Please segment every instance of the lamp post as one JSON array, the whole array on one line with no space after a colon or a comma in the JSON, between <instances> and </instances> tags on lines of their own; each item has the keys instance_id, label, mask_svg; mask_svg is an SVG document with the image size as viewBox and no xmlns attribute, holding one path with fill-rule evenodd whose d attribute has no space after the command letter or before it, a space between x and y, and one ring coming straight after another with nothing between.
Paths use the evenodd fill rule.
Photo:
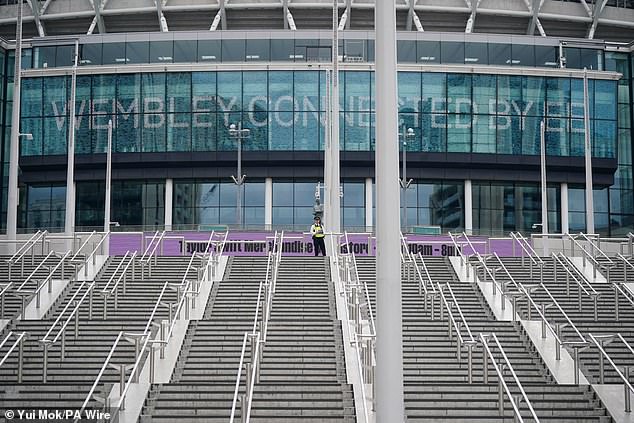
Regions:
<instances>
[{"instance_id":1,"label":"lamp post","mask_svg":"<svg viewBox=\"0 0 634 423\"><path fill-rule=\"evenodd\" d=\"M595 232L594 216L593 193L593 181L592 158L590 127L588 80L587 69L584 68L583 80L584 98L584 147L585 169L585 193L586 215L586 232L593 235Z\"/></svg>"},{"instance_id":2,"label":"lamp post","mask_svg":"<svg viewBox=\"0 0 634 423\"><path fill-rule=\"evenodd\" d=\"M105 185L105 193L104 216L104 233L107 234L110 230L111 220L110 222L111 206L111 179L112 157L112 128L113 130L112 120L110 119L108 123L107 144L106 172ZM106 255L109 255L109 238L108 236L105 242L104 240L104 250Z\"/></svg>"},{"instance_id":3,"label":"lamp post","mask_svg":"<svg viewBox=\"0 0 634 423\"><path fill-rule=\"evenodd\" d=\"M75 138L75 116L76 86L79 45L79 41L76 39L75 44L74 59L71 80L71 88L70 99L68 107L69 111L69 128L67 154L67 169L65 215L65 232L67 236L71 236L75 228L75 207L76 197L75 193L74 170ZM68 238L68 248L71 249L73 240Z\"/></svg>"},{"instance_id":4,"label":"lamp post","mask_svg":"<svg viewBox=\"0 0 634 423\"><path fill-rule=\"evenodd\" d=\"M412 138L415 136L414 129L410 127L406 131L398 134L402 136L403 148L403 158L402 177L399 181L401 188L402 192L403 226L403 231L407 232L407 190L412 182L412 178L408 180L406 176L407 164L407 140Z\"/></svg>"},{"instance_id":5,"label":"lamp post","mask_svg":"<svg viewBox=\"0 0 634 423\"><path fill-rule=\"evenodd\" d=\"M242 224L242 189L246 175L242 175L242 139L250 137L250 130L241 128L243 123L239 122L237 128L235 124L231 124L229 128L229 134L237 140L237 176L231 176L236 186L237 196L236 204L237 208L236 214L238 227Z\"/></svg>"},{"instance_id":6,"label":"lamp post","mask_svg":"<svg viewBox=\"0 0 634 423\"><path fill-rule=\"evenodd\" d=\"M19 0L17 4L16 38L15 61L14 83L12 117L12 123L10 143L8 186L7 209L7 238L15 241L17 233L18 182L19 151L20 125L20 108L21 78L22 25L22 15L23 1ZM9 243L9 252L13 252L16 245Z\"/></svg>"},{"instance_id":7,"label":"lamp post","mask_svg":"<svg viewBox=\"0 0 634 423\"><path fill-rule=\"evenodd\" d=\"M545 122L543 119L540 126L540 163L541 195L541 218L543 252L544 256L548 256L548 219L547 196L546 166L546 153L545 130Z\"/></svg>"}]
</instances>

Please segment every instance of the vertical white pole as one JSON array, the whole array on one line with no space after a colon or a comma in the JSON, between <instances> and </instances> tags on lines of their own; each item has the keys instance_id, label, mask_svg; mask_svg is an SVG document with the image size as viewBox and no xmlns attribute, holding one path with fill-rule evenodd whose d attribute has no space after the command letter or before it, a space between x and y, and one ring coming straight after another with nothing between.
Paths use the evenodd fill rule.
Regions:
<instances>
[{"instance_id":1,"label":"vertical white pole","mask_svg":"<svg viewBox=\"0 0 634 423\"><path fill-rule=\"evenodd\" d=\"M473 235L473 208L472 185L472 180L464 180L464 196L465 200L464 204L465 222L465 232L469 235Z\"/></svg>"},{"instance_id":2,"label":"vertical white pole","mask_svg":"<svg viewBox=\"0 0 634 423\"><path fill-rule=\"evenodd\" d=\"M324 210L322 221L328 223L331 216L331 206L329 188L331 184L332 174L331 169L332 155L331 151L332 151L331 141L332 137L332 119L333 121L331 106L332 102L331 87L331 70L327 69L325 72L326 80L326 89L325 98L326 122L324 146L324 189L322 198L322 202Z\"/></svg>"},{"instance_id":3,"label":"vertical white pole","mask_svg":"<svg viewBox=\"0 0 634 423\"><path fill-rule=\"evenodd\" d=\"M585 192L586 214L586 232L589 234L595 234L594 219L593 194L592 183L593 179L592 164L591 136L590 131L589 102L588 80L587 70L588 69L584 68L584 108L585 150Z\"/></svg>"},{"instance_id":4,"label":"vertical white pole","mask_svg":"<svg viewBox=\"0 0 634 423\"><path fill-rule=\"evenodd\" d=\"M20 116L21 72L22 28L22 1L18 1L17 6L16 41L15 60L14 83L11 134L10 144L8 192L7 205L7 237L10 241L16 239L17 231L18 185L19 151ZM11 253L15 250L15 244L9 243L8 251Z\"/></svg>"},{"instance_id":5,"label":"vertical white pole","mask_svg":"<svg viewBox=\"0 0 634 423\"><path fill-rule=\"evenodd\" d=\"M67 167L65 215L65 232L67 236L72 235L75 229L75 203L76 199L75 192L74 169L75 139L75 117L76 113L75 109L76 95L76 83L79 48L79 41L76 39L71 82L71 89L70 98L68 106L69 114L68 134L67 155ZM67 241L72 247L72 238Z\"/></svg>"},{"instance_id":6,"label":"vertical white pole","mask_svg":"<svg viewBox=\"0 0 634 423\"><path fill-rule=\"evenodd\" d=\"M341 217L340 202L340 179L339 124L339 101L338 40L338 0L333 0L333 30L332 63L331 88L330 92L331 96L331 109L332 113L331 124L331 137L330 142L331 150L330 163L325 164L330 167L331 177L330 184L326 185L327 197L330 203L330 215L325 223L329 227L332 232L340 233L340 221Z\"/></svg>"},{"instance_id":7,"label":"vertical white pole","mask_svg":"<svg viewBox=\"0 0 634 423\"><path fill-rule=\"evenodd\" d=\"M273 187L273 183L272 178L268 177L269 178L265 178L265 208L264 221L266 230L271 230L272 226L272 209Z\"/></svg>"},{"instance_id":8,"label":"vertical white pole","mask_svg":"<svg viewBox=\"0 0 634 423\"><path fill-rule=\"evenodd\" d=\"M561 194L561 233L569 233L569 213L568 190L568 183L561 183L560 196Z\"/></svg>"},{"instance_id":9,"label":"vertical white pole","mask_svg":"<svg viewBox=\"0 0 634 423\"><path fill-rule=\"evenodd\" d=\"M366 231L371 232L373 228L373 182L372 178L365 178L365 221Z\"/></svg>"},{"instance_id":10,"label":"vertical white pole","mask_svg":"<svg viewBox=\"0 0 634 423\"><path fill-rule=\"evenodd\" d=\"M394 0L381 0L376 2L375 15L376 47L376 96L376 149L375 160L376 164L377 222L377 261L376 265L377 289L376 380L376 423L404 423L404 404L401 295L401 275L399 249L400 214L398 180L398 138L396 52L396 13Z\"/></svg>"},{"instance_id":11,"label":"vertical white pole","mask_svg":"<svg viewBox=\"0 0 634 423\"><path fill-rule=\"evenodd\" d=\"M171 231L173 223L173 179L168 177L165 181L165 203L164 201L165 207L164 225L166 231Z\"/></svg>"},{"instance_id":12,"label":"vertical white pole","mask_svg":"<svg viewBox=\"0 0 634 423\"><path fill-rule=\"evenodd\" d=\"M543 251L544 256L547 257L549 253L548 250L548 216L547 193L546 166L546 154L545 131L545 123L543 119L540 126L540 162L541 196L541 215Z\"/></svg>"},{"instance_id":13,"label":"vertical white pole","mask_svg":"<svg viewBox=\"0 0 634 423\"><path fill-rule=\"evenodd\" d=\"M112 162L111 164L112 156L112 131L113 125L111 119L108 123L107 144L106 176L105 179L105 193L104 216L104 232L106 233L110 231L111 213L111 170ZM109 238L104 242L106 255L109 255Z\"/></svg>"}]
</instances>

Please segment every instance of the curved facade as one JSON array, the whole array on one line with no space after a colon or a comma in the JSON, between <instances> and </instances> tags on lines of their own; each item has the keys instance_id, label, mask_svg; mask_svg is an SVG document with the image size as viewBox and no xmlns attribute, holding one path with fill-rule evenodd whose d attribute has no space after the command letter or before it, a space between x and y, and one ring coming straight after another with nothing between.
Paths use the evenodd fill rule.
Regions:
<instances>
[{"instance_id":1,"label":"curved facade","mask_svg":"<svg viewBox=\"0 0 634 423\"><path fill-rule=\"evenodd\" d=\"M20 132L33 135L20 141L20 199L18 225L21 231L37 228L63 229L73 56L78 45L75 112L75 170L76 192L75 225L78 230L103 227L105 157L108 120L113 120L113 181L112 219L125 228L197 228L236 223L236 188L230 177L235 174L237 141L229 132L230 124L240 124L251 132L243 142L243 170L246 175L241 226L304 228L311 218L317 184L323 181L323 150L326 128L326 78L331 52L331 31L280 29L274 23L261 31L224 31L219 23L215 31L172 31L105 33L109 22L96 23L91 33L103 29L104 33L92 35L35 37L24 41ZM444 230L466 229L475 233L500 233L512 230L532 231L541 220L540 173L540 123L544 121L547 154L550 230L554 232L585 230L583 68L588 69L590 133L592 144L596 231L617 236L633 229L634 213L632 170L632 44L554 37L478 34L478 20L468 33L404 31L398 32L398 76L399 116L403 130L414 130L406 139L408 177L415 180L407 192L407 226L439 226ZM355 29L355 20L345 21L368 9L354 2L342 18L340 37L340 128L342 195L342 224L349 229L373 227L374 148L377 142L403 142L374 139L374 33ZM13 46L5 41L3 69L4 101L3 212L6 217L7 164L12 102ZM627 2L606 5L593 30L610 28L627 38L629 23L610 21L613 8L624 18L634 11ZM552 1L533 19L538 35L546 26L548 8L576 9L584 4ZM53 28L58 19L73 22L56 9L62 2L54 0L40 17L41 28ZM121 21L144 16L142 7L133 13L103 12L103 19L119 16ZM162 9L170 30L170 13L183 6L169 0ZM9 29L15 6L0 6L7 15L0 23ZM77 4L76 19L100 19ZM428 11L432 4L417 2L414 13ZM485 20L489 6L483 1L476 12ZM191 18L207 6L191 5ZM305 10L298 3L289 2L288 10ZM511 16L512 1L500 16Z\"/></svg>"}]
</instances>

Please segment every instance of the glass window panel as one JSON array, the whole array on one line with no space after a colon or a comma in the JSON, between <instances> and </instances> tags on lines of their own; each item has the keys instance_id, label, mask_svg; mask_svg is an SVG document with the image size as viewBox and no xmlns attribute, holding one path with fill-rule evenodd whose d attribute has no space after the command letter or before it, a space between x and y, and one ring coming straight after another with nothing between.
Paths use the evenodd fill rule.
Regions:
<instances>
[{"instance_id":1,"label":"glass window panel","mask_svg":"<svg viewBox=\"0 0 634 423\"><path fill-rule=\"evenodd\" d=\"M242 96L242 74L239 72L217 72L217 83L218 103L219 111L227 112L241 110L242 106L241 102Z\"/></svg>"},{"instance_id":2,"label":"glass window panel","mask_svg":"<svg viewBox=\"0 0 634 423\"><path fill-rule=\"evenodd\" d=\"M343 207L343 223L344 227L351 228L361 228L365 226L365 209L361 207ZM408 222L412 222L411 218Z\"/></svg>"},{"instance_id":3,"label":"glass window panel","mask_svg":"<svg viewBox=\"0 0 634 423\"><path fill-rule=\"evenodd\" d=\"M447 120L447 116L443 114L422 114L422 146L421 151L426 152L441 152L446 151Z\"/></svg>"},{"instance_id":4,"label":"glass window panel","mask_svg":"<svg viewBox=\"0 0 634 423\"><path fill-rule=\"evenodd\" d=\"M586 68L590 70L602 70L600 65L603 61L603 50L585 49L580 49L580 69Z\"/></svg>"},{"instance_id":5,"label":"glass window panel","mask_svg":"<svg viewBox=\"0 0 634 423\"><path fill-rule=\"evenodd\" d=\"M139 42L126 42L126 63L130 64L145 63L149 63L149 42L145 41Z\"/></svg>"},{"instance_id":6,"label":"glass window panel","mask_svg":"<svg viewBox=\"0 0 634 423\"><path fill-rule=\"evenodd\" d=\"M22 81L21 104L21 117L34 117L41 116L43 111L42 108L43 95L42 88L42 78L23 78Z\"/></svg>"},{"instance_id":7,"label":"glass window panel","mask_svg":"<svg viewBox=\"0 0 634 423\"><path fill-rule=\"evenodd\" d=\"M345 122L345 151L370 151L370 113L346 113Z\"/></svg>"},{"instance_id":8,"label":"glass window panel","mask_svg":"<svg viewBox=\"0 0 634 423\"><path fill-rule=\"evenodd\" d=\"M74 62L75 52L75 45L67 45L65 46L57 46L56 52L55 67L68 67L73 66Z\"/></svg>"},{"instance_id":9,"label":"glass window panel","mask_svg":"<svg viewBox=\"0 0 634 423\"><path fill-rule=\"evenodd\" d=\"M267 150L269 144L268 135L268 122L269 114L265 111L261 111L257 109L242 114L242 120L243 128L248 129L250 132L248 138L243 142L243 150L259 151L263 151ZM292 113L290 113L290 119L292 122ZM285 118L280 116L280 121Z\"/></svg>"},{"instance_id":10,"label":"glass window panel","mask_svg":"<svg viewBox=\"0 0 634 423\"><path fill-rule=\"evenodd\" d=\"M471 75L465 74L447 74L447 97L448 113L471 113Z\"/></svg>"},{"instance_id":11,"label":"glass window panel","mask_svg":"<svg viewBox=\"0 0 634 423\"><path fill-rule=\"evenodd\" d=\"M442 42L441 45L441 63L453 63L464 64L465 51L464 50L465 46L463 42Z\"/></svg>"},{"instance_id":12,"label":"glass window panel","mask_svg":"<svg viewBox=\"0 0 634 423\"><path fill-rule=\"evenodd\" d=\"M511 44L504 44L488 43L489 59L489 64L494 65L500 65L511 66Z\"/></svg>"},{"instance_id":13,"label":"glass window panel","mask_svg":"<svg viewBox=\"0 0 634 423\"><path fill-rule=\"evenodd\" d=\"M236 204L237 187L234 183L222 182L219 185L220 188L219 203L220 206L235 206Z\"/></svg>"},{"instance_id":14,"label":"glass window panel","mask_svg":"<svg viewBox=\"0 0 634 423\"><path fill-rule=\"evenodd\" d=\"M546 150L548 155L561 156L566 156L569 154L568 141L568 133L569 135L568 124L569 120L560 118L548 118L545 122L546 126L545 130L546 142Z\"/></svg>"},{"instance_id":15,"label":"glass window panel","mask_svg":"<svg viewBox=\"0 0 634 423\"><path fill-rule=\"evenodd\" d=\"M273 225L293 225L293 207L273 207L272 212L272 221Z\"/></svg>"},{"instance_id":16,"label":"glass window panel","mask_svg":"<svg viewBox=\"0 0 634 423\"><path fill-rule=\"evenodd\" d=\"M117 92L116 113L121 113L127 115L134 113L140 113L141 109L138 103L140 97L141 87L141 78L140 74L119 74L117 77Z\"/></svg>"},{"instance_id":17,"label":"glass window panel","mask_svg":"<svg viewBox=\"0 0 634 423\"><path fill-rule=\"evenodd\" d=\"M244 224L248 225L252 225L259 229L264 225L264 221L265 211L264 207L248 207L244 209L243 214Z\"/></svg>"},{"instance_id":18,"label":"glass window panel","mask_svg":"<svg viewBox=\"0 0 634 423\"><path fill-rule=\"evenodd\" d=\"M595 80L594 83L595 94L594 99L594 118L599 119L605 119L616 120L616 106L617 102L616 95L616 81Z\"/></svg>"},{"instance_id":19,"label":"glass window panel","mask_svg":"<svg viewBox=\"0 0 634 423\"><path fill-rule=\"evenodd\" d=\"M593 127L593 135L592 146L593 150L592 155L595 157L614 158L616 149L615 147L616 143L616 123L612 121L595 120Z\"/></svg>"},{"instance_id":20,"label":"glass window panel","mask_svg":"<svg viewBox=\"0 0 634 423\"><path fill-rule=\"evenodd\" d=\"M404 133L408 151L421 151L422 134L420 128L420 114L416 113L399 113L399 137L402 143L404 141L403 135ZM413 133L409 133L409 129L413 129Z\"/></svg>"},{"instance_id":21,"label":"glass window panel","mask_svg":"<svg viewBox=\"0 0 634 423\"><path fill-rule=\"evenodd\" d=\"M259 72L243 72L243 108L249 111L260 112L268 110L267 85L267 73L263 71ZM286 106L288 110L292 110L292 99L291 104Z\"/></svg>"},{"instance_id":22,"label":"glass window panel","mask_svg":"<svg viewBox=\"0 0 634 423\"><path fill-rule=\"evenodd\" d=\"M473 113L484 114L495 114L496 110L496 77L493 75L473 75L472 79L473 89Z\"/></svg>"},{"instance_id":23,"label":"glass window panel","mask_svg":"<svg viewBox=\"0 0 634 423\"><path fill-rule=\"evenodd\" d=\"M447 152L471 152L471 115L463 114L448 116L449 122L447 132Z\"/></svg>"},{"instance_id":24,"label":"glass window panel","mask_svg":"<svg viewBox=\"0 0 634 423\"><path fill-rule=\"evenodd\" d=\"M216 111L216 100L215 96L216 92L216 72L194 72L191 74L192 84L192 104L193 112L211 112Z\"/></svg>"},{"instance_id":25,"label":"glass window panel","mask_svg":"<svg viewBox=\"0 0 634 423\"><path fill-rule=\"evenodd\" d=\"M293 182L280 182L274 180L272 190L273 192L272 203L274 207L279 206L293 206Z\"/></svg>"},{"instance_id":26,"label":"glass window panel","mask_svg":"<svg viewBox=\"0 0 634 423\"><path fill-rule=\"evenodd\" d=\"M233 112L229 113L216 113L217 121L216 127L217 139L217 147L218 151L235 151L237 147L237 141L229 132L229 124L235 124L241 121L243 115L239 112Z\"/></svg>"},{"instance_id":27,"label":"glass window panel","mask_svg":"<svg viewBox=\"0 0 634 423\"><path fill-rule=\"evenodd\" d=\"M541 137L540 130L542 119L541 117L522 117L522 154L529 155L535 155L540 154L540 143Z\"/></svg>"},{"instance_id":28,"label":"glass window panel","mask_svg":"<svg viewBox=\"0 0 634 423\"><path fill-rule=\"evenodd\" d=\"M32 134L33 138L32 140L27 140L26 137L20 137L20 152L21 156L25 156L42 155L42 144L43 138L42 123L43 123L41 118L22 118L21 120L20 129L22 133L28 133Z\"/></svg>"},{"instance_id":29,"label":"glass window panel","mask_svg":"<svg viewBox=\"0 0 634 423\"><path fill-rule=\"evenodd\" d=\"M43 155L49 155L66 154L67 127L67 123L65 118L61 117L49 117L43 119Z\"/></svg>"},{"instance_id":30,"label":"glass window panel","mask_svg":"<svg viewBox=\"0 0 634 423\"><path fill-rule=\"evenodd\" d=\"M197 53L199 62L217 62L221 61L221 40L199 40Z\"/></svg>"},{"instance_id":31,"label":"glass window panel","mask_svg":"<svg viewBox=\"0 0 634 423\"><path fill-rule=\"evenodd\" d=\"M279 111L300 110L300 105L301 99L293 97L293 73L290 71L270 71L268 74L268 84L270 104L269 108L273 111ZM259 81L264 85L264 90L266 90L266 82ZM261 86L259 90L263 90Z\"/></svg>"},{"instance_id":32,"label":"glass window panel","mask_svg":"<svg viewBox=\"0 0 634 423\"><path fill-rule=\"evenodd\" d=\"M317 112L295 112L294 139L294 150L318 151L319 147L319 133L320 127L319 120L319 116Z\"/></svg>"},{"instance_id":33,"label":"glass window panel","mask_svg":"<svg viewBox=\"0 0 634 423\"><path fill-rule=\"evenodd\" d=\"M166 73L142 73L142 87L143 109L144 113L165 113L165 98L166 90L165 85L166 77Z\"/></svg>"},{"instance_id":34,"label":"glass window panel","mask_svg":"<svg viewBox=\"0 0 634 423\"><path fill-rule=\"evenodd\" d=\"M579 118L583 119L584 115L584 93L583 80L579 79L571 79L571 117L575 118ZM590 116L593 117L593 108L594 104L593 97L593 81L589 79L588 85L590 112Z\"/></svg>"},{"instance_id":35,"label":"glass window panel","mask_svg":"<svg viewBox=\"0 0 634 423\"><path fill-rule=\"evenodd\" d=\"M216 113L194 113L192 116L192 151L214 151L216 148Z\"/></svg>"},{"instance_id":36,"label":"glass window panel","mask_svg":"<svg viewBox=\"0 0 634 423\"><path fill-rule=\"evenodd\" d=\"M88 154L92 152L92 137L90 127L90 115L78 115L76 121L75 148L76 154Z\"/></svg>"},{"instance_id":37,"label":"glass window panel","mask_svg":"<svg viewBox=\"0 0 634 423\"><path fill-rule=\"evenodd\" d=\"M191 113L167 113L167 151L191 151Z\"/></svg>"},{"instance_id":38,"label":"glass window panel","mask_svg":"<svg viewBox=\"0 0 634 423\"><path fill-rule=\"evenodd\" d=\"M294 58L294 40L290 39L270 39L271 47L271 61L292 61Z\"/></svg>"},{"instance_id":39,"label":"glass window panel","mask_svg":"<svg viewBox=\"0 0 634 423\"><path fill-rule=\"evenodd\" d=\"M342 202L343 206L348 207L364 207L365 203L365 186L364 182L343 182L343 195Z\"/></svg>"},{"instance_id":40,"label":"glass window panel","mask_svg":"<svg viewBox=\"0 0 634 423\"><path fill-rule=\"evenodd\" d=\"M116 121L112 123L115 125L113 137L115 137L114 148L116 152L136 152L140 151L140 143L141 139L138 118L139 120L139 115L131 115L119 114L115 117Z\"/></svg>"},{"instance_id":41,"label":"glass window panel","mask_svg":"<svg viewBox=\"0 0 634 423\"><path fill-rule=\"evenodd\" d=\"M585 134L584 125L584 121L581 119L570 119L570 156L584 156L584 147L585 143L584 138Z\"/></svg>"},{"instance_id":42,"label":"glass window panel","mask_svg":"<svg viewBox=\"0 0 634 423\"><path fill-rule=\"evenodd\" d=\"M417 58L418 63L440 63L440 42L436 41L417 41Z\"/></svg>"},{"instance_id":43,"label":"glass window panel","mask_svg":"<svg viewBox=\"0 0 634 423\"><path fill-rule=\"evenodd\" d=\"M171 41L151 41L150 44L150 54L149 52L150 63L172 63L174 60L174 42L170 40Z\"/></svg>"},{"instance_id":44,"label":"glass window panel","mask_svg":"<svg viewBox=\"0 0 634 423\"><path fill-rule=\"evenodd\" d=\"M399 109L399 112L419 112L422 91L421 90L421 73L415 72L398 72L398 79Z\"/></svg>"},{"instance_id":45,"label":"glass window panel","mask_svg":"<svg viewBox=\"0 0 634 423\"><path fill-rule=\"evenodd\" d=\"M91 96L91 75L86 75L84 76L77 76L76 83L76 114L79 115L90 114Z\"/></svg>"},{"instance_id":46,"label":"glass window panel","mask_svg":"<svg viewBox=\"0 0 634 423\"><path fill-rule=\"evenodd\" d=\"M512 66L535 66L535 53L534 46L532 45L512 44Z\"/></svg>"},{"instance_id":47,"label":"glass window panel","mask_svg":"<svg viewBox=\"0 0 634 423\"><path fill-rule=\"evenodd\" d=\"M244 201L243 203L245 207L264 207L265 203L265 186L264 182L255 182L251 181L244 184Z\"/></svg>"},{"instance_id":48,"label":"glass window panel","mask_svg":"<svg viewBox=\"0 0 634 423\"><path fill-rule=\"evenodd\" d=\"M300 111L311 111L324 110L325 105L320 104L319 89L319 73L312 71L294 71L294 95Z\"/></svg>"},{"instance_id":49,"label":"glass window panel","mask_svg":"<svg viewBox=\"0 0 634 423\"><path fill-rule=\"evenodd\" d=\"M484 65L488 64L488 47L487 43L468 43L467 41L465 48L465 64L477 64Z\"/></svg>"},{"instance_id":50,"label":"glass window panel","mask_svg":"<svg viewBox=\"0 0 634 423\"><path fill-rule=\"evenodd\" d=\"M197 60L197 44L198 44L196 40L173 40L173 63L195 63Z\"/></svg>"},{"instance_id":51,"label":"glass window panel","mask_svg":"<svg viewBox=\"0 0 634 423\"><path fill-rule=\"evenodd\" d=\"M546 81L547 94L546 115L553 117L568 117L570 114L570 102L571 98L570 87L570 79L566 78L547 78Z\"/></svg>"},{"instance_id":52,"label":"glass window panel","mask_svg":"<svg viewBox=\"0 0 634 423\"><path fill-rule=\"evenodd\" d=\"M316 182L294 182L294 206L308 206L312 207L314 203L314 197L316 185Z\"/></svg>"},{"instance_id":53,"label":"glass window panel","mask_svg":"<svg viewBox=\"0 0 634 423\"><path fill-rule=\"evenodd\" d=\"M429 113L437 113L446 112L447 101L446 100L446 74L430 73L423 73L423 100L422 98L423 111Z\"/></svg>"},{"instance_id":54,"label":"glass window panel","mask_svg":"<svg viewBox=\"0 0 634 423\"><path fill-rule=\"evenodd\" d=\"M190 112L191 110L192 97L191 90L191 73L182 72L182 73L166 73L167 99L168 104L167 111L171 113L182 112Z\"/></svg>"},{"instance_id":55,"label":"glass window panel","mask_svg":"<svg viewBox=\"0 0 634 423\"><path fill-rule=\"evenodd\" d=\"M370 111L370 72L356 71L349 71L344 73L345 81L345 95L340 95L342 110L351 111Z\"/></svg>"},{"instance_id":56,"label":"glass window panel","mask_svg":"<svg viewBox=\"0 0 634 423\"><path fill-rule=\"evenodd\" d=\"M99 43L89 44L84 44L80 46L80 65L92 66L101 65L102 63L102 45L103 44Z\"/></svg>"},{"instance_id":57,"label":"glass window panel","mask_svg":"<svg viewBox=\"0 0 634 423\"><path fill-rule=\"evenodd\" d=\"M145 152L162 152L166 150L166 127L165 122L166 118L165 114L155 114L147 113L143 115L144 123L143 121L142 142L142 150Z\"/></svg>"},{"instance_id":58,"label":"glass window panel","mask_svg":"<svg viewBox=\"0 0 634 423\"><path fill-rule=\"evenodd\" d=\"M497 116L497 154L521 154L522 139L521 122L521 117L517 116Z\"/></svg>"},{"instance_id":59,"label":"glass window panel","mask_svg":"<svg viewBox=\"0 0 634 423\"><path fill-rule=\"evenodd\" d=\"M404 40L397 40L397 63L416 63L416 41Z\"/></svg>"},{"instance_id":60,"label":"glass window panel","mask_svg":"<svg viewBox=\"0 0 634 423\"><path fill-rule=\"evenodd\" d=\"M557 52L557 48L552 46L535 46L535 62L536 66L541 67L558 67Z\"/></svg>"},{"instance_id":61,"label":"glass window panel","mask_svg":"<svg viewBox=\"0 0 634 423\"><path fill-rule=\"evenodd\" d=\"M278 150L291 151L293 148L293 112L282 112L276 111L270 113L269 130L268 135L269 133L268 148L271 150Z\"/></svg>"},{"instance_id":62,"label":"glass window panel","mask_svg":"<svg viewBox=\"0 0 634 423\"><path fill-rule=\"evenodd\" d=\"M246 39L246 61L270 61L270 39Z\"/></svg>"},{"instance_id":63,"label":"glass window panel","mask_svg":"<svg viewBox=\"0 0 634 423\"><path fill-rule=\"evenodd\" d=\"M48 77L43 80L44 97L43 102L45 116L61 116L67 114L67 100L66 83L67 81L65 77Z\"/></svg>"},{"instance_id":64,"label":"glass window panel","mask_svg":"<svg viewBox=\"0 0 634 423\"><path fill-rule=\"evenodd\" d=\"M522 77L516 76L512 76L498 75L498 88L497 111L498 115L518 115L521 113L522 89Z\"/></svg>"},{"instance_id":65,"label":"glass window panel","mask_svg":"<svg viewBox=\"0 0 634 423\"><path fill-rule=\"evenodd\" d=\"M478 153L495 153L496 147L496 134L495 119L494 117L473 115L473 152Z\"/></svg>"},{"instance_id":66,"label":"glass window panel","mask_svg":"<svg viewBox=\"0 0 634 423\"><path fill-rule=\"evenodd\" d=\"M222 62L245 62L245 40L237 40L223 39L221 40L222 56Z\"/></svg>"},{"instance_id":67,"label":"glass window panel","mask_svg":"<svg viewBox=\"0 0 634 423\"><path fill-rule=\"evenodd\" d=\"M546 95L545 79L541 77L522 77L522 97L521 102L517 102L522 115L527 116L544 116L544 106Z\"/></svg>"},{"instance_id":68,"label":"glass window panel","mask_svg":"<svg viewBox=\"0 0 634 423\"><path fill-rule=\"evenodd\" d=\"M36 47L34 50L35 64L35 68L44 68L55 67L56 53L56 47Z\"/></svg>"}]
</instances>

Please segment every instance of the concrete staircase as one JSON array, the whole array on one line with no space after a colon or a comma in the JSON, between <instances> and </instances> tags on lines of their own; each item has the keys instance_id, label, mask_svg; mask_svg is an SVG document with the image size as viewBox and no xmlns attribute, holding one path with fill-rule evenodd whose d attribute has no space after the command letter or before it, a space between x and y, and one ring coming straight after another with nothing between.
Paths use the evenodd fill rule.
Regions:
<instances>
[{"instance_id":1,"label":"concrete staircase","mask_svg":"<svg viewBox=\"0 0 634 423\"><path fill-rule=\"evenodd\" d=\"M472 384L468 384L467 352L463 351L462 362L458 364L456 342L449 339L446 314L444 320L439 320L438 306L436 301L436 314L433 320L429 309L425 313L416 283L403 281L403 313L405 404L408 422L479 422L512 421L513 415L509 401L505 399L503 415L499 415L497 397L497 379L489 362L489 383L483 383L482 347L475 348L473 357L474 379ZM556 385L549 372L518 323L496 321L477 287L469 283L459 282L448 259L439 257L424 257L425 263L434 282L449 283L475 337L480 333L496 333L541 422L609 422L610 418L592 391L586 387ZM373 258L357 258L361 279L373 282ZM526 405L522 404L521 409L524 417L528 417Z\"/></svg>"},{"instance_id":2,"label":"concrete staircase","mask_svg":"<svg viewBox=\"0 0 634 423\"><path fill-rule=\"evenodd\" d=\"M163 285L162 281L169 280L179 284L188 263L187 257L160 258L154 272L161 275L160 281L128 278L125 296L120 288L117 311L113 307L113 299L110 299L107 319L103 319L102 307L103 301L98 292L102 290L121 258L113 257L106 263L97 277L94 291L92 321L89 317L89 304L87 300L80 305L78 332L79 336L75 339L74 320L70 322L66 330L64 359L62 361L60 340L49 349L48 360L47 383L43 383L43 345L39 342L76 292L80 289L81 282L72 282L42 320L15 321L2 333L3 338L9 330L26 331L29 335L24 344L23 384L17 384L18 355L15 351L0 369L0 408L55 409L80 408L103 364L113 343L120 331L131 333L142 333ZM113 356L112 363L134 364L135 354L134 345L123 341ZM102 390L109 393L110 385L119 381L119 374L108 368L101 381L107 384ZM162 300L167 303L175 303L177 299L176 291L168 290ZM158 309L157 318L167 318L168 310L164 307ZM0 357L5 355L8 345L0 349ZM79 299L86 289L85 285L75 298ZM74 302L64 316L61 323L76 304Z\"/></svg>"},{"instance_id":3,"label":"concrete staircase","mask_svg":"<svg viewBox=\"0 0 634 423\"><path fill-rule=\"evenodd\" d=\"M267 257L235 257L230 259L224 279L215 285L203 320L190 322L188 330L182 350L170 383L153 385L146 401L141 418L141 422L210 422L228 422L233 398L244 333L252 331L259 285L266 275ZM247 358L251 355L247 345Z\"/></svg>"},{"instance_id":4,"label":"concrete staircase","mask_svg":"<svg viewBox=\"0 0 634 423\"><path fill-rule=\"evenodd\" d=\"M559 267L557 280L555 276L553 258L543 258L545 263L543 280L545 285L581 333L585 335L590 333L596 336L611 335L619 332L630 344L634 346L634 307L620 294L619 299L619 321L615 317L615 297L614 290L611 284L598 282L592 283L592 287L599 293L598 302L598 318L595 322L593 302L583 293L580 310L579 305L579 292L576 283L570 281L570 295L566 293L565 274ZM580 352L581 368L585 375L591 383L599 383L599 351L595 348ZM535 271L531 280L528 268L521 265L521 258L503 258L502 260L512 277L518 282L539 284L539 273ZM630 352L620 342L614 342L606 346L606 351L618 366L634 366L634 355ZM611 366L606 363L605 370L605 383L623 384L621 380ZM546 309L546 316L550 322L565 323L565 318L553 307ZM538 290L531 296L537 304L553 302L546 296L543 290ZM562 332L564 341L579 339L571 327L565 327ZM526 301L518 301L518 313L525 319L528 314ZM612 269L610 277L617 279L623 276L618 270ZM502 280L509 280L508 276L502 271L498 271L497 276ZM533 318L539 318L535 312Z\"/></svg>"}]
</instances>

